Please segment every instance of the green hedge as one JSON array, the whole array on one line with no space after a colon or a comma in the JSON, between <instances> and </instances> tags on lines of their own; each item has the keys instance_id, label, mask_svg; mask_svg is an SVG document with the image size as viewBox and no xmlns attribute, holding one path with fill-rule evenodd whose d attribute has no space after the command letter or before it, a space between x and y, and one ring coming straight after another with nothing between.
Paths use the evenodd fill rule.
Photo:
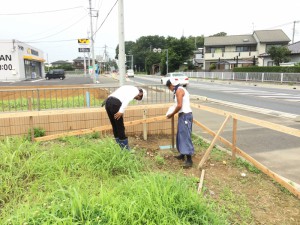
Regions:
<instances>
[{"instance_id":1,"label":"green hedge","mask_svg":"<svg viewBox=\"0 0 300 225\"><path fill-rule=\"evenodd\" d=\"M286 67L276 66L262 67L254 66L252 67L238 67L233 69L233 72L267 72L284 73L300 73L300 66Z\"/></svg>"}]
</instances>

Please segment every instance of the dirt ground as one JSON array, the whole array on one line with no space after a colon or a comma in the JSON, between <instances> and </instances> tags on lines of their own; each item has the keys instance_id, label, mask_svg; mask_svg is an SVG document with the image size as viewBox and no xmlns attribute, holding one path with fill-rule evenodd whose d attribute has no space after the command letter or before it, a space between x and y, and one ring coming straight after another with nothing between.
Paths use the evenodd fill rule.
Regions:
<instances>
[{"instance_id":1,"label":"dirt ground","mask_svg":"<svg viewBox=\"0 0 300 225\"><path fill-rule=\"evenodd\" d=\"M209 160L205 163L204 170L205 168L204 184L201 192L206 196L212 198L225 207L225 211L229 211L231 215L230 217L232 224L264 224L269 225L273 224L284 225L300 225L300 200L263 173L257 173L249 171L246 167L237 165L231 158L229 154L221 151L219 155L217 150L215 153L211 153ZM171 142L170 137L156 137L150 136L146 142L140 137L129 137L130 146L133 148L146 150L146 156L153 160L157 166L157 169L172 172L178 172L182 171L185 176L193 176L199 183L201 172L197 167L206 149L195 144L195 154L193 157L194 166L189 169L182 169L183 162L176 160L173 156L178 154L177 150L161 149L160 146L170 146Z\"/></svg>"}]
</instances>

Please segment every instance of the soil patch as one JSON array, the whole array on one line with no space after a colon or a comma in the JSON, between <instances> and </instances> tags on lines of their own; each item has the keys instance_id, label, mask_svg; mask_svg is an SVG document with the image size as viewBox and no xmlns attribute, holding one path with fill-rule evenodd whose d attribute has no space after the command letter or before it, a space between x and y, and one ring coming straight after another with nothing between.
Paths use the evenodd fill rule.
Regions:
<instances>
[{"instance_id":1,"label":"soil patch","mask_svg":"<svg viewBox=\"0 0 300 225\"><path fill-rule=\"evenodd\" d=\"M208 198L212 198L221 205L228 214L232 224L283 224L300 225L300 200L266 175L260 172L254 167L242 160L233 161L230 155L223 151L214 149L204 167L205 170L204 183L202 190L202 194ZM177 150L163 149L159 147L171 145L171 138L167 136L158 136L160 137L150 136L146 142L139 136L133 137L129 137L129 141L131 148L141 149L145 149L146 155L149 159L153 160L155 166L154 169L172 172L181 172L186 176L191 176L195 177L195 181L199 182L200 178L201 172L197 167L206 149L195 141L195 154L193 157L194 166L189 169L182 169L183 162L176 159L173 156L178 154Z\"/></svg>"}]
</instances>

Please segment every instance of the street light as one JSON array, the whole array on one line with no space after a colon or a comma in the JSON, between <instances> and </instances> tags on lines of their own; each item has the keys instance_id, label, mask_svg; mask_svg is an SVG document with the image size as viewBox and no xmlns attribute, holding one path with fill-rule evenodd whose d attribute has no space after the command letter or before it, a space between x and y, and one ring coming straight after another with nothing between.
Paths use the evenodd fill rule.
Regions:
<instances>
[{"instance_id":1,"label":"street light","mask_svg":"<svg viewBox=\"0 0 300 225\"><path fill-rule=\"evenodd\" d=\"M153 52L157 53L155 52L161 53L163 49L164 51L165 50L166 52L166 71L168 75L168 49L165 49L157 48L159 49L154 48L153 51Z\"/></svg>"}]
</instances>

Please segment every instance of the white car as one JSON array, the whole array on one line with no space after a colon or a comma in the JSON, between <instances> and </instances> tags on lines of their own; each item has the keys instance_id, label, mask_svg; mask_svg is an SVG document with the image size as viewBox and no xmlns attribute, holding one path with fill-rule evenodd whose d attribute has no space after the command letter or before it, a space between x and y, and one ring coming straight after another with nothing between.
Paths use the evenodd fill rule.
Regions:
<instances>
[{"instance_id":1,"label":"white car","mask_svg":"<svg viewBox=\"0 0 300 225\"><path fill-rule=\"evenodd\" d=\"M128 69L127 72L126 76L129 77L134 77L134 70L132 69Z\"/></svg>"},{"instance_id":2,"label":"white car","mask_svg":"<svg viewBox=\"0 0 300 225\"><path fill-rule=\"evenodd\" d=\"M168 73L165 77L161 78L161 84L167 85L166 84L166 82L171 78L175 78L175 80L178 80L180 85L183 85L181 86L186 87L189 83L189 78L185 75L183 73L177 72L173 72L175 73Z\"/></svg>"}]
</instances>

